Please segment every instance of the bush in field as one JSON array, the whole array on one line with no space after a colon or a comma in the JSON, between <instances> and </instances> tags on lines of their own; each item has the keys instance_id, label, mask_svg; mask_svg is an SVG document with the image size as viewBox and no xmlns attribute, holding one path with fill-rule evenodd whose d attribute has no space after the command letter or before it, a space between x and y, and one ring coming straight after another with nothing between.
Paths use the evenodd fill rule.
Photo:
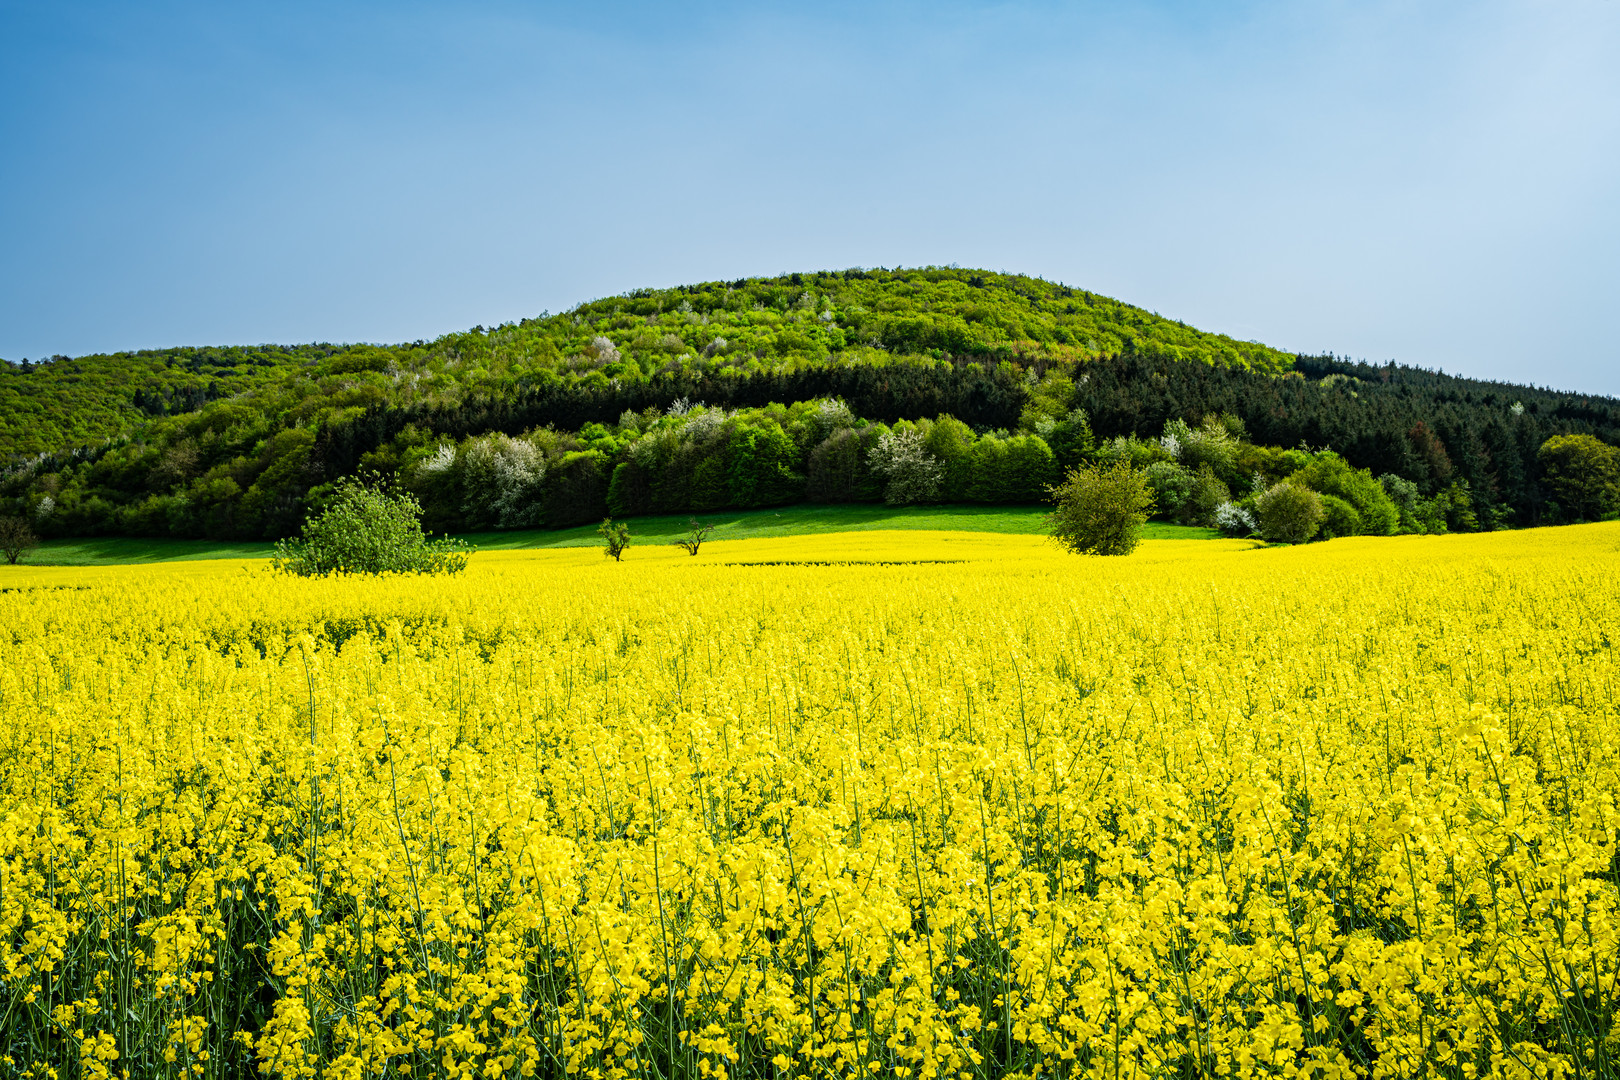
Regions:
<instances>
[{"instance_id":1,"label":"bush in field","mask_svg":"<svg viewBox=\"0 0 1620 1080\"><path fill-rule=\"evenodd\" d=\"M345 477L336 483L323 511L306 519L302 538L279 541L270 565L277 571L302 576L357 573L369 574L392 573L451 574L462 572L472 549L462 541L445 538L434 540L425 536L420 522L421 508L413 496L403 491L391 490L374 478Z\"/></svg>"},{"instance_id":2,"label":"bush in field","mask_svg":"<svg viewBox=\"0 0 1620 1080\"><path fill-rule=\"evenodd\" d=\"M1139 544L1141 530L1154 506L1154 496L1143 473L1121 461L1108 464L1084 465L1071 470L1063 483L1049 489L1058 506L1046 519L1051 538L1076 554L1127 555Z\"/></svg>"},{"instance_id":3,"label":"bush in field","mask_svg":"<svg viewBox=\"0 0 1620 1080\"><path fill-rule=\"evenodd\" d=\"M1315 537L1324 517L1322 497L1307 487L1284 480L1256 496L1254 504L1260 536L1270 542L1300 543Z\"/></svg>"}]
</instances>

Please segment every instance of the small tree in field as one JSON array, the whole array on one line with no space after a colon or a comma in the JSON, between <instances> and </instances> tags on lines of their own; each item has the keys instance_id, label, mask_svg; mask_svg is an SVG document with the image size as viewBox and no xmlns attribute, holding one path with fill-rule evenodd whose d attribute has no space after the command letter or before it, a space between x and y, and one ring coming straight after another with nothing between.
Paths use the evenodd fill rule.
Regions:
<instances>
[{"instance_id":1,"label":"small tree in field","mask_svg":"<svg viewBox=\"0 0 1620 1080\"><path fill-rule=\"evenodd\" d=\"M712 532L715 527L711 524L700 524L694 516L690 521L687 535L672 542L675 546L679 546L686 550L689 555L696 556L701 545Z\"/></svg>"},{"instance_id":2,"label":"small tree in field","mask_svg":"<svg viewBox=\"0 0 1620 1080\"><path fill-rule=\"evenodd\" d=\"M14 565L30 551L38 545L38 540L25 519L14 516L0 517L0 554L4 554L8 564Z\"/></svg>"},{"instance_id":3,"label":"small tree in field","mask_svg":"<svg viewBox=\"0 0 1620 1080\"><path fill-rule=\"evenodd\" d=\"M445 538L429 540L420 525L421 507L409 493L391 491L379 480L347 477L338 481L324 510L306 519L302 538L279 541L271 565L275 570L300 576L358 573L372 574L389 573L450 574L462 572L472 549L462 541Z\"/></svg>"},{"instance_id":4,"label":"small tree in field","mask_svg":"<svg viewBox=\"0 0 1620 1080\"><path fill-rule=\"evenodd\" d=\"M604 538L605 544L604 554L616 561L621 561L623 552L630 546L631 540L628 525L623 523L615 523L609 517L604 519L598 529L599 534Z\"/></svg>"},{"instance_id":5,"label":"small tree in field","mask_svg":"<svg viewBox=\"0 0 1620 1080\"><path fill-rule=\"evenodd\" d=\"M1052 539L1076 554L1126 555L1134 551L1140 539L1141 530L1154 506L1154 495L1144 474L1123 461L1110 464L1088 464L1070 470L1064 482L1048 489L1058 506L1045 518Z\"/></svg>"}]
</instances>

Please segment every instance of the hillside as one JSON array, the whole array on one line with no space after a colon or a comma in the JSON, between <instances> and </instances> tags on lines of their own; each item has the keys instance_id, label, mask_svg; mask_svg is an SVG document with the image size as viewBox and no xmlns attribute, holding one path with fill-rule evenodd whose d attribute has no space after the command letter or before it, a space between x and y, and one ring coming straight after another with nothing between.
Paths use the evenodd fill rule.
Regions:
<instances>
[{"instance_id":1,"label":"hillside","mask_svg":"<svg viewBox=\"0 0 1620 1080\"><path fill-rule=\"evenodd\" d=\"M1116 300L1034 278L969 270L929 269L799 274L647 290L587 303L565 313L394 346L335 345L181 348L50 359L27 367L0 364L0 458L73 448L136 432L156 418L195 410L208 402L266 389L252 406L276 417L288 407L313 417L328 397L337 409L356 401L452 408L467 400L510 400L540 384L585 389L709 377L794 372L832 365L885 364L897 357L962 360L1077 361L1134 350L1157 356L1275 372L1288 368L1292 354L1191 328Z\"/></svg>"},{"instance_id":2,"label":"hillside","mask_svg":"<svg viewBox=\"0 0 1620 1080\"><path fill-rule=\"evenodd\" d=\"M24 516L46 537L119 536L259 540L293 534L337 479L365 469L405 486L423 505L429 527L452 532L578 525L614 515L699 513L816 503L1036 503L1068 467L1095 457L1125 458L1152 472L1162 518L1208 526L1222 503L1247 504L1263 486L1308 475L1337 515L1328 534L1490 528L1601 516L1611 494L1574 503L1537 456L1550 436L1580 435L1620 444L1620 401L1283 352L1195 330L1112 300L1032 278L950 269L799 274L640 292L593 302L566 313L411 344L193 349L65 359L0 372L0 412L11 457L0 473L0 513Z\"/></svg>"}]
</instances>

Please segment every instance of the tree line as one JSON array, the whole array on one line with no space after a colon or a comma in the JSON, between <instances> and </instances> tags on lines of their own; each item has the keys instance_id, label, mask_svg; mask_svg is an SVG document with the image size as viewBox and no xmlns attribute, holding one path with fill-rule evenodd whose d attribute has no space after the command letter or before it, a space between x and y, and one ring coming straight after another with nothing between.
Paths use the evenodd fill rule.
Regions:
<instances>
[{"instance_id":1,"label":"tree line","mask_svg":"<svg viewBox=\"0 0 1620 1080\"><path fill-rule=\"evenodd\" d=\"M1241 530L1247 499L1293 474L1317 476L1328 533L1509 527L1603 516L1611 501L1568 483L1593 471L1574 450L1549 470L1543 447L1555 437L1584 436L1603 446L1620 443L1620 403L1394 367L1301 356L1283 377L1237 367L1183 362L1131 350L1087 362L892 358L881 364L827 365L739 374L672 372L641 381L586 385L560 378L534 380L513 394L396 401L363 392L374 383L357 379L345 394L234 397L164 421L137 437L16 462L0 476L0 512L22 518L43 535L113 534L221 538L290 536L345 476L371 469L411 489L435 531L564 526L615 516L781 505L798 501L1033 502L1082 460L1123 460L1149 474L1161 517ZM1366 482L1332 478L1347 469Z\"/></svg>"}]
</instances>

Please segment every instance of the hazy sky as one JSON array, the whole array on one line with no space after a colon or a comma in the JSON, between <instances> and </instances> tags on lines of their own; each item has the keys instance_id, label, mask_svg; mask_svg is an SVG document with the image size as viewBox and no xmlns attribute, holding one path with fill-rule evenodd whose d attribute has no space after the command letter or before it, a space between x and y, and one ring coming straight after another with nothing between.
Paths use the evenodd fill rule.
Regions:
<instances>
[{"instance_id":1,"label":"hazy sky","mask_svg":"<svg viewBox=\"0 0 1620 1080\"><path fill-rule=\"evenodd\" d=\"M407 340L519 318L635 288L796 270L951 263L1034 274L1117 297L1192 324L1294 350L1325 351L1578 390L1620 395L1620 0L1440 3L666 4L0 3L0 358L187 344Z\"/></svg>"}]
</instances>

